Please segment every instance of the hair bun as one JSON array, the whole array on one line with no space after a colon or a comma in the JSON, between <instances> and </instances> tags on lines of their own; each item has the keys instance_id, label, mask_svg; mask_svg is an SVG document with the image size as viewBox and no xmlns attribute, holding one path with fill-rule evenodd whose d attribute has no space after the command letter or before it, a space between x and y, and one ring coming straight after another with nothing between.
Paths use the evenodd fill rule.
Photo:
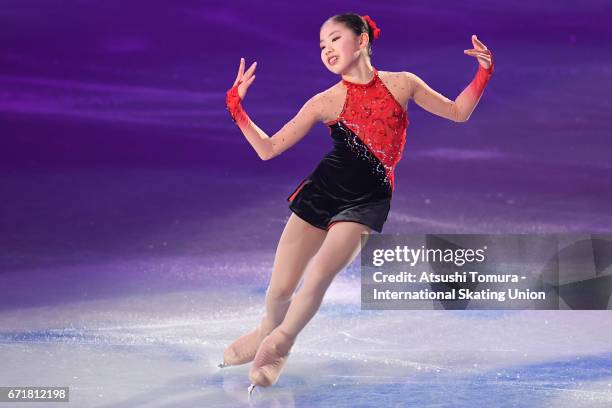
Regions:
<instances>
[{"instance_id":1,"label":"hair bun","mask_svg":"<svg viewBox=\"0 0 612 408\"><path fill-rule=\"evenodd\" d=\"M365 16L361 16L365 21L367 24L371 29L373 33L373 39L376 40L380 37L381 30L378 28L374 20L369 17L369 15L363 15Z\"/></svg>"}]
</instances>

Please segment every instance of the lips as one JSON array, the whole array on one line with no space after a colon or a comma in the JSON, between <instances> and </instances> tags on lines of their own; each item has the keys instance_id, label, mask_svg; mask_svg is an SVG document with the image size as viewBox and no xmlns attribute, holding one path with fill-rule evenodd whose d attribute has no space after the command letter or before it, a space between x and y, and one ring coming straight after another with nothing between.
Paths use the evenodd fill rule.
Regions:
<instances>
[{"instance_id":1,"label":"lips","mask_svg":"<svg viewBox=\"0 0 612 408\"><path fill-rule=\"evenodd\" d=\"M329 65L333 65L338 61L339 57L337 56L332 56L328 58L328 63Z\"/></svg>"}]
</instances>

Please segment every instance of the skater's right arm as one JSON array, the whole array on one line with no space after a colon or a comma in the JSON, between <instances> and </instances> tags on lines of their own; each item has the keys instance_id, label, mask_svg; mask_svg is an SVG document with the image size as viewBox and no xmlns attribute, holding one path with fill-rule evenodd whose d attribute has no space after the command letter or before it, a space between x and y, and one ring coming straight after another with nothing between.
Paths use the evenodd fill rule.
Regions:
<instances>
[{"instance_id":1,"label":"skater's right arm","mask_svg":"<svg viewBox=\"0 0 612 408\"><path fill-rule=\"evenodd\" d=\"M315 123L322 121L321 106L321 97L319 93L307 101L293 118L271 137L267 139L268 145L267 155L263 160L268 160L279 155L294 145L304 137L308 133Z\"/></svg>"},{"instance_id":2,"label":"skater's right arm","mask_svg":"<svg viewBox=\"0 0 612 408\"><path fill-rule=\"evenodd\" d=\"M298 142L312 127L318 121L322 121L321 97L319 93L308 100L294 118L284 125L280 130L270 137L251 120L242 107L241 102L244 98L247 90L255 78L253 73L256 66L256 62L244 73L244 59L241 59L239 71L233 86L226 94L226 106L233 120L243 133L258 155L263 160L268 160L280 154Z\"/></svg>"}]
</instances>

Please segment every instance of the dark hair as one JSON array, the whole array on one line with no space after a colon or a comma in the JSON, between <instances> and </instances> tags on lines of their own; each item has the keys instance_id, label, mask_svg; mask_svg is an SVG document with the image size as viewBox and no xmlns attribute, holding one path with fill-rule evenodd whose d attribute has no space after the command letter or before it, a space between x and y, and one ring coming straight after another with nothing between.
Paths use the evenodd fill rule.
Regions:
<instances>
[{"instance_id":1,"label":"dark hair","mask_svg":"<svg viewBox=\"0 0 612 408\"><path fill-rule=\"evenodd\" d=\"M342 23L349 29L354 32L356 36L360 36L363 33L367 33L369 38L368 50L368 56L371 57L372 53L372 44L374 40L373 32L371 27L367 23L359 14L353 13L345 13L336 15L328 19L328 21L334 21L332 22Z\"/></svg>"}]
</instances>

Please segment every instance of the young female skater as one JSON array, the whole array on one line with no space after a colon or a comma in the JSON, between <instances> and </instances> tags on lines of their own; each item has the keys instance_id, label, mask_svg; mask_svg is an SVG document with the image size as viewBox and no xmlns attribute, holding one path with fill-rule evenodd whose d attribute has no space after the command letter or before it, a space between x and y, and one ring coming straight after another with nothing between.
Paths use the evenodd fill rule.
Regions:
<instances>
[{"instance_id":1,"label":"young female skater","mask_svg":"<svg viewBox=\"0 0 612 408\"><path fill-rule=\"evenodd\" d=\"M389 210L394 184L394 168L402 155L408 121L406 110L410 99L429 112L456 122L466 122L475 108L493 71L492 54L476 36L472 36L473 49L465 50L465 54L476 58L479 64L476 76L453 102L434 90L411 72L380 72L371 65L371 43L379 37L381 31L370 17L349 13L330 17L320 28L321 59L326 68L342 77L340 82L308 100L295 117L270 138L250 119L240 104L254 80L255 62L244 72L245 62L242 58L234 86L227 91L226 104L232 118L262 160L268 160L281 154L295 144L318 122L324 122L329 128L334 146L309 176L302 181L288 198L291 214L278 243L270 282L266 294L266 311L259 326L236 340L224 351L224 361L219 367L242 364L253 361L249 374L249 396L256 384L265 387L276 383L297 336L319 309L325 293L335 276L359 254L362 233L381 232ZM299 291L292 296L308 264L308 272Z\"/></svg>"}]
</instances>

